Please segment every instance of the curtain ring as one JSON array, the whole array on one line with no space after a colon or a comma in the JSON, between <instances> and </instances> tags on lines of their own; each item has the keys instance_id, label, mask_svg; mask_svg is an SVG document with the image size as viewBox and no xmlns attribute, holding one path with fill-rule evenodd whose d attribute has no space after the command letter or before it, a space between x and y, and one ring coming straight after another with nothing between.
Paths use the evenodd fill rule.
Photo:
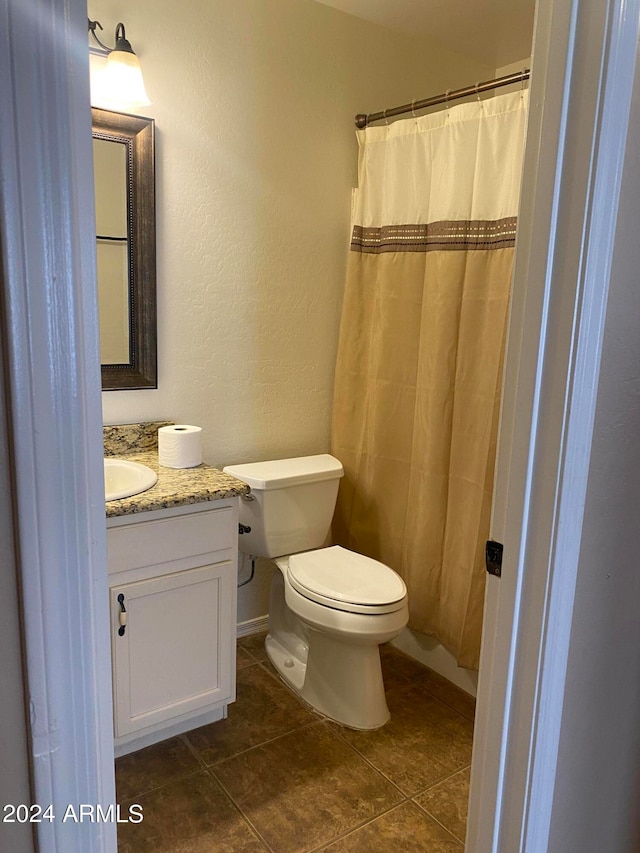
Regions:
<instances>
[{"instance_id":1,"label":"curtain ring","mask_svg":"<svg viewBox=\"0 0 640 853\"><path fill-rule=\"evenodd\" d=\"M411 103L411 109L412 115L414 119L418 117L416 117L415 108L415 99L413 99Z\"/></svg>"},{"instance_id":2,"label":"curtain ring","mask_svg":"<svg viewBox=\"0 0 640 853\"><path fill-rule=\"evenodd\" d=\"M478 103L481 103L480 95L479 90L479 81L476 81L475 86L475 90L476 96Z\"/></svg>"},{"instance_id":3,"label":"curtain ring","mask_svg":"<svg viewBox=\"0 0 640 853\"><path fill-rule=\"evenodd\" d=\"M384 109L383 112L383 118L385 122L385 125L389 126L388 125L387 113L387 109Z\"/></svg>"}]
</instances>

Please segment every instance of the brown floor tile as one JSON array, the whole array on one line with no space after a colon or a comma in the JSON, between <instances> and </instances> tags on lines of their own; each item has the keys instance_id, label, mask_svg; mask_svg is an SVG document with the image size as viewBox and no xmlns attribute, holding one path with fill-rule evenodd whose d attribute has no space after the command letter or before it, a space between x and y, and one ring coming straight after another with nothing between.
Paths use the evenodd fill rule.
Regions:
<instances>
[{"instance_id":1,"label":"brown floor tile","mask_svg":"<svg viewBox=\"0 0 640 853\"><path fill-rule=\"evenodd\" d=\"M318 716L302 706L287 688L269 674L258 663L239 670L237 676L237 701L229 706L228 718L188 732L186 736L191 744L199 753L208 766L314 721Z\"/></svg>"},{"instance_id":2,"label":"brown floor tile","mask_svg":"<svg viewBox=\"0 0 640 853\"><path fill-rule=\"evenodd\" d=\"M239 807L271 848L278 853L298 853L314 849L390 808L402 798L399 792L323 723L299 730L215 766L212 771Z\"/></svg>"},{"instance_id":3,"label":"brown floor tile","mask_svg":"<svg viewBox=\"0 0 640 853\"><path fill-rule=\"evenodd\" d=\"M189 775L200 769L201 765L181 738L175 737L116 759L116 786L118 801L127 800Z\"/></svg>"},{"instance_id":4,"label":"brown floor tile","mask_svg":"<svg viewBox=\"0 0 640 853\"><path fill-rule=\"evenodd\" d=\"M446 780L434 786L420 795L414 798L416 802L445 827L458 839L464 843L466 832L470 777L470 766Z\"/></svg>"},{"instance_id":5,"label":"brown floor tile","mask_svg":"<svg viewBox=\"0 0 640 853\"><path fill-rule=\"evenodd\" d=\"M397 850L403 853L458 853L465 848L435 821L422 812L412 802L405 802L347 836L324 848L324 853L390 853Z\"/></svg>"},{"instance_id":6,"label":"brown floor tile","mask_svg":"<svg viewBox=\"0 0 640 853\"><path fill-rule=\"evenodd\" d=\"M118 828L118 853L264 853L267 849L231 803L218 784L207 772L203 771L188 778L169 785L136 800L143 808L143 821L138 824L120 824Z\"/></svg>"},{"instance_id":7,"label":"brown floor tile","mask_svg":"<svg viewBox=\"0 0 640 853\"><path fill-rule=\"evenodd\" d=\"M387 691L387 699L391 714L390 722L380 729L372 732L356 731L336 726L342 737L400 788L408 796L412 796L437 783L470 764L473 728L472 723L431 695L420 684L410 683Z\"/></svg>"},{"instance_id":8,"label":"brown floor tile","mask_svg":"<svg viewBox=\"0 0 640 853\"><path fill-rule=\"evenodd\" d=\"M264 644L267 632L266 631L255 634L248 635L238 638L238 647L251 654L257 661L263 661L267 659L266 653L264 648Z\"/></svg>"}]
</instances>

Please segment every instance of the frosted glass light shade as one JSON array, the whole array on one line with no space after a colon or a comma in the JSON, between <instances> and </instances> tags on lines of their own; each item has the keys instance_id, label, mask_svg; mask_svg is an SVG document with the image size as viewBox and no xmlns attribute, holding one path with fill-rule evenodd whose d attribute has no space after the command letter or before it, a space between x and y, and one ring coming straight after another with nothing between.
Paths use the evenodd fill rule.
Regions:
<instances>
[{"instance_id":1,"label":"frosted glass light shade","mask_svg":"<svg viewBox=\"0 0 640 853\"><path fill-rule=\"evenodd\" d=\"M102 98L112 103L114 107L117 103L122 108L135 108L150 105L150 101L145 90L140 63L136 55L130 52L118 50L112 50L108 56L101 82Z\"/></svg>"}]
</instances>

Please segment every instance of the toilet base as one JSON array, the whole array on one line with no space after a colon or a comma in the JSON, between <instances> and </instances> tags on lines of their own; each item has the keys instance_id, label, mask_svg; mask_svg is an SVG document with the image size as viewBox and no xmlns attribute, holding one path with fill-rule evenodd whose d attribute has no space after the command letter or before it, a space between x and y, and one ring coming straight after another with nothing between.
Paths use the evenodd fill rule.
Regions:
<instances>
[{"instance_id":1,"label":"toilet base","mask_svg":"<svg viewBox=\"0 0 640 853\"><path fill-rule=\"evenodd\" d=\"M282 678L303 700L320 713L332 720L353 729L368 730L380 728L391 718L386 702L378 646L354 646L311 630L309 653L305 659L296 655L278 638L268 635L265 641L265 649L270 660Z\"/></svg>"},{"instance_id":2,"label":"toilet base","mask_svg":"<svg viewBox=\"0 0 640 853\"><path fill-rule=\"evenodd\" d=\"M365 730L377 729L389 721L390 715L386 701L380 661L379 646L375 644L355 644L351 641L344 642L333 636L308 628L310 632L309 651L304 684L300 692L303 698L322 713L334 720L351 728Z\"/></svg>"}]
</instances>

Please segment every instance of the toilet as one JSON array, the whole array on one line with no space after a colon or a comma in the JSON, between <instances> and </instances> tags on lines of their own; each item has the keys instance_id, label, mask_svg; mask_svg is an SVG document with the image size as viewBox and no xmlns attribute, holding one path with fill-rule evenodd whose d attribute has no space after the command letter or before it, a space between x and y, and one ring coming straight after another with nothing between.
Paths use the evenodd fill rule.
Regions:
<instances>
[{"instance_id":1,"label":"toilet","mask_svg":"<svg viewBox=\"0 0 640 853\"><path fill-rule=\"evenodd\" d=\"M379 645L396 637L408 622L407 590L403 581L389 566L339 546L325 547L343 471L341 463L329 454L226 466L223 471L250 485L251 493L241 498L239 547L243 553L274 560L279 569L272 581L268 634L264 645L268 656L284 680L311 706L328 718L351 728L367 730L379 728L389 720L380 662Z\"/></svg>"}]
</instances>

